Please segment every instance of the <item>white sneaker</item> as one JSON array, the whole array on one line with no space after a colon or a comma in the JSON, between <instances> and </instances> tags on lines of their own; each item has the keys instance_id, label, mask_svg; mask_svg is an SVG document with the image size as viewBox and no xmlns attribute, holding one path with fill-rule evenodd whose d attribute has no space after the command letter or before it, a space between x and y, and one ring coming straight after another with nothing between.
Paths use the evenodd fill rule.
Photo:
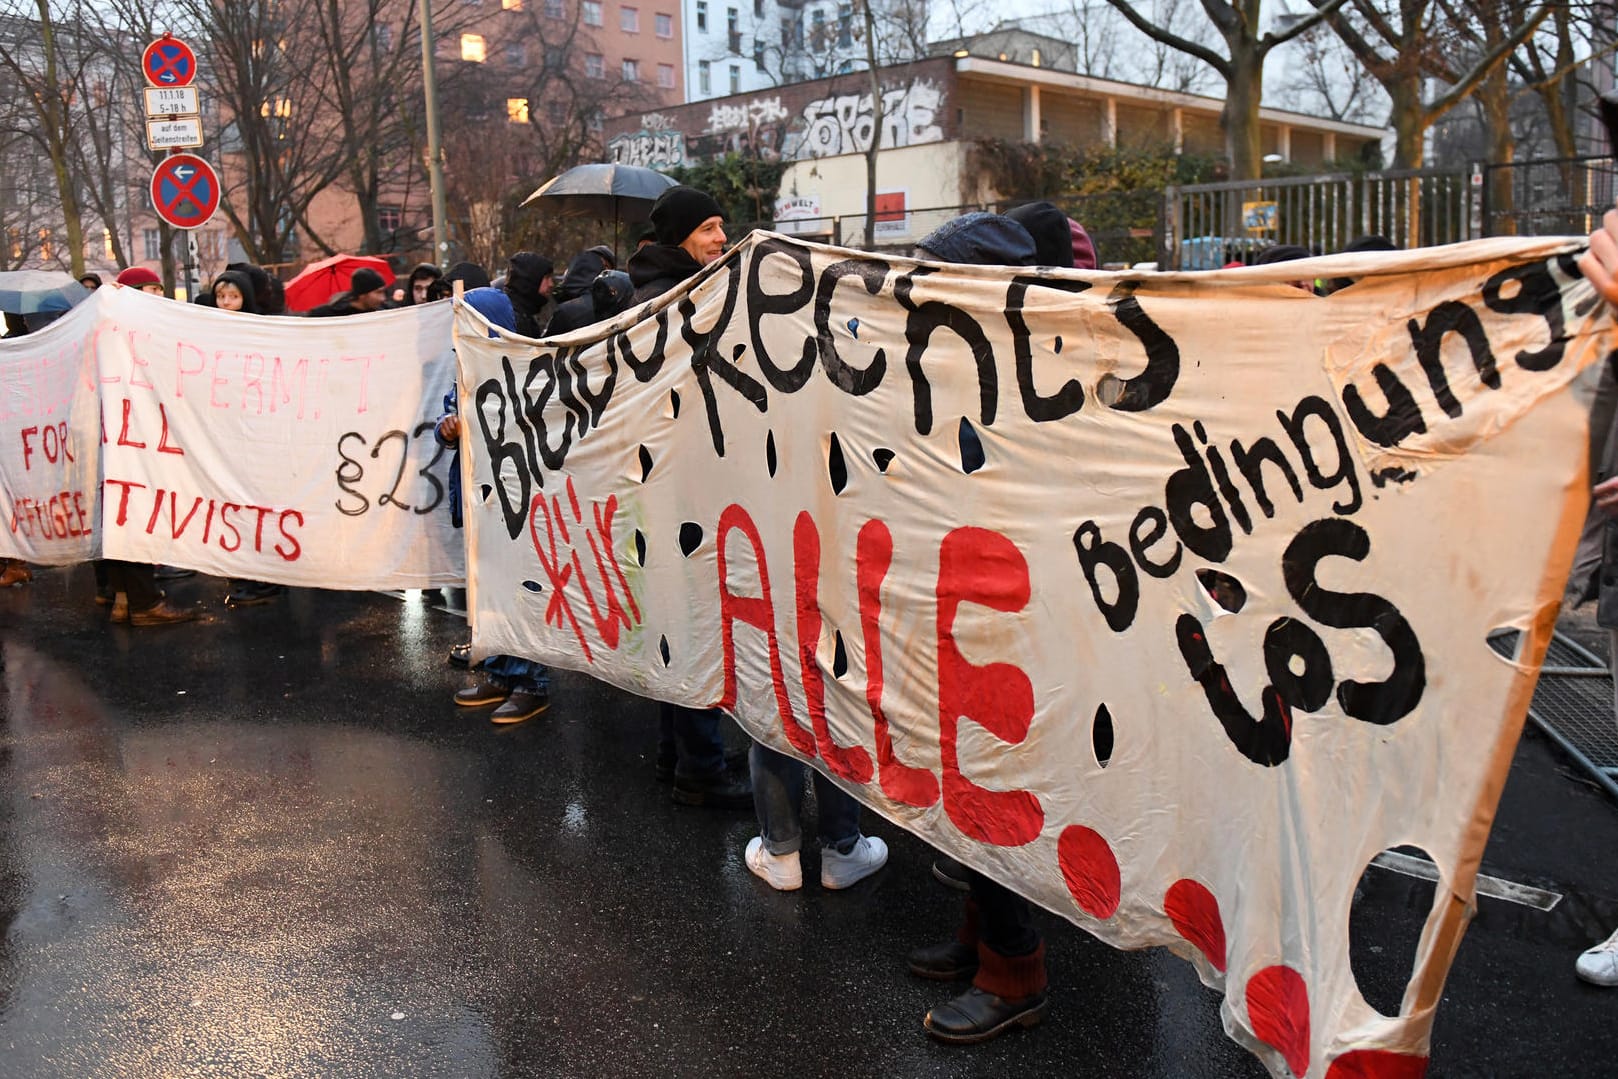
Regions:
<instances>
[{"instance_id":1,"label":"white sneaker","mask_svg":"<svg viewBox=\"0 0 1618 1079\"><path fill-rule=\"evenodd\" d=\"M1583 980L1601 986L1618 986L1618 930L1607 939L1584 952L1579 958L1576 964L1576 973Z\"/></svg>"},{"instance_id":2,"label":"white sneaker","mask_svg":"<svg viewBox=\"0 0 1618 1079\"><path fill-rule=\"evenodd\" d=\"M748 842L745 852L745 863L751 872L767 882L772 888L782 891L798 890L802 885L802 874L799 853L795 851L785 855L773 855L765 847L762 837L754 837Z\"/></svg>"},{"instance_id":3,"label":"white sneaker","mask_svg":"<svg viewBox=\"0 0 1618 1079\"><path fill-rule=\"evenodd\" d=\"M888 849L884 841L877 837L861 836L849 853L843 854L830 847L822 848L822 863L821 884L823 888L834 890L848 888L879 870L887 861Z\"/></svg>"}]
</instances>

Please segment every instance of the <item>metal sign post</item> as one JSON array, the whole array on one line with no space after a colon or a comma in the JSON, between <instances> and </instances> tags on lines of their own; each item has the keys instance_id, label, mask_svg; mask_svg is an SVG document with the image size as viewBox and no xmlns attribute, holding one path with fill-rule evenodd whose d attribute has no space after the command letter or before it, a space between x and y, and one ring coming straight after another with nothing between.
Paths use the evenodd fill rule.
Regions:
<instances>
[{"instance_id":1,"label":"metal sign post","mask_svg":"<svg viewBox=\"0 0 1618 1079\"><path fill-rule=\"evenodd\" d=\"M222 192L218 175L204 159L178 151L203 145L200 96L192 84L199 70L195 54L189 45L167 33L147 46L142 56L142 71L148 84L143 93L146 116L146 141L150 151L166 151L169 155L156 165L150 185L151 201L159 218L186 233L184 284L187 299L195 298L199 257L195 232L216 213Z\"/></svg>"}]
</instances>

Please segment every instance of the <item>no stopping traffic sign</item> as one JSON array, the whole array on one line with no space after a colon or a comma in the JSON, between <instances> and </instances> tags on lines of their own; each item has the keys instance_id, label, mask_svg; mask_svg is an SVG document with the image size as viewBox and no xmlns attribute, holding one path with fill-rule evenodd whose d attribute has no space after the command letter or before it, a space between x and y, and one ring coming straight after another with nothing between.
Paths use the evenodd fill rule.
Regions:
<instances>
[{"instance_id":1,"label":"no stopping traffic sign","mask_svg":"<svg viewBox=\"0 0 1618 1079\"><path fill-rule=\"evenodd\" d=\"M181 87L190 85L196 76L197 66L195 55L192 49L180 40L166 36L146 46L142 56L142 70L146 79L151 85L165 87Z\"/></svg>"},{"instance_id":2,"label":"no stopping traffic sign","mask_svg":"<svg viewBox=\"0 0 1618 1079\"><path fill-rule=\"evenodd\" d=\"M182 229L195 229L206 223L218 209L221 192L219 178L211 165L201 158L191 154L177 154L164 159L154 171L151 183L152 202L157 214L172 226Z\"/></svg>"}]
</instances>

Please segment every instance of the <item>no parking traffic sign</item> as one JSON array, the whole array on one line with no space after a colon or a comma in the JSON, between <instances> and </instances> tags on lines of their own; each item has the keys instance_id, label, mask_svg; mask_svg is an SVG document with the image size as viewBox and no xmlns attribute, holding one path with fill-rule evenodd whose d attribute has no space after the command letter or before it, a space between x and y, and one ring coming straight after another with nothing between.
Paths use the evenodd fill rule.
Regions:
<instances>
[{"instance_id":1,"label":"no parking traffic sign","mask_svg":"<svg viewBox=\"0 0 1618 1079\"><path fill-rule=\"evenodd\" d=\"M221 191L219 179L214 169L202 158L189 154L176 154L161 161L154 171L151 183L152 203L158 215L174 227L182 229L197 229L211 219L219 205Z\"/></svg>"},{"instance_id":2,"label":"no parking traffic sign","mask_svg":"<svg viewBox=\"0 0 1618 1079\"><path fill-rule=\"evenodd\" d=\"M147 46L142 56L142 70L147 81L153 86L168 87L181 87L190 85L196 76L197 66L194 51L183 42L170 36L166 35Z\"/></svg>"}]
</instances>

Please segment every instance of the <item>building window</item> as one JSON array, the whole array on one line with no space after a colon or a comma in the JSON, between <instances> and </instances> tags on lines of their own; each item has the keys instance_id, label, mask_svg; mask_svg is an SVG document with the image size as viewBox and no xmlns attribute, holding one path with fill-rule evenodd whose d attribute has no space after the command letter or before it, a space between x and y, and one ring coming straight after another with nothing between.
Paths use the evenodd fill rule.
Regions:
<instances>
[{"instance_id":1,"label":"building window","mask_svg":"<svg viewBox=\"0 0 1618 1079\"><path fill-rule=\"evenodd\" d=\"M852 4L845 2L838 5L838 46L844 48L849 48L852 43L851 35L852 21Z\"/></svg>"},{"instance_id":2,"label":"building window","mask_svg":"<svg viewBox=\"0 0 1618 1079\"><path fill-rule=\"evenodd\" d=\"M403 209L399 206L379 205L377 209L377 221L379 230L384 233L396 232L403 227Z\"/></svg>"},{"instance_id":3,"label":"building window","mask_svg":"<svg viewBox=\"0 0 1618 1079\"><path fill-rule=\"evenodd\" d=\"M812 15L810 34L810 50L818 53L826 48L826 28L825 11L816 8Z\"/></svg>"},{"instance_id":4,"label":"building window","mask_svg":"<svg viewBox=\"0 0 1618 1079\"><path fill-rule=\"evenodd\" d=\"M587 54L585 58L585 72L587 77L600 79L605 77L604 58L602 54Z\"/></svg>"},{"instance_id":5,"label":"building window","mask_svg":"<svg viewBox=\"0 0 1618 1079\"><path fill-rule=\"evenodd\" d=\"M508 98L505 103L508 122L519 124L526 124L529 120L529 102L527 98Z\"/></svg>"},{"instance_id":6,"label":"building window","mask_svg":"<svg viewBox=\"0 0 1618 1079\"><path fill-rule=\"evenodd\" d=\"M761 72L765 70L765 61L766 45L763 37L757 37L754 42L753 57L756 68Z\"/></svg>"},{"instance_id":7,"label":"building window","mask_svg":"<svg viewBox=\"0 0 1618 1079\"><path fill-rule=\"evenodd\" d=\"M698 65L699 79L699 92L706 94L711 93L711 66L710 62L706 60L701 60Z\"/></svg>"},{"instance_id":8,"label":"building window","mask_svg":"<svg viewBox=\"0 0 1618 1079\"><path fill-rule=\"evenodd\" d=\"M393 29L387 25L376 25L374 29L374 39L378 48L382 50L390 50L393 42Z\"/></svg>"},{"instance_id":9,"label":"building window","mask_svg":"<svg viewBox=\"0 0 1618 1079\"><path fill-rule=\"evenodd\" d=\"M566 66L565 54L563 48L558 45L545 45L544 50L545 67L547 71L559 71Z\"/></svg>"},{"instance_id":10,"label":"building window","mask_svg":"<svg viewBox=\"0 0 1618 1079\"><path fill-rule=\"evenodd\" d=\"M504 53L505 61L508 66L519 67L526 66L527 60L526 46L520 42L514 42L504 45Z\"/></svg>"},{"instance_id":11,"label":"building window","mask_svg":"<svg viewBox=\"0 0 1618 1079\"><path fill-rule=\"evenodd\" d=\"M659 64L657 77L658 87L665 89L673 89L675 85L675 70L672 64Z\"/></svg>"},{"instance_id":12,"label":"building window","mask_svg":"<svg viewBox=\"0 0 1618 1079\"><path fill-rule=\"evenodd\" d=\"M477 63L484 63L486 56L484 38L479 34L463 33L460 40L460 52L462 61Z\"/></svg>"},{"instance_id":13,"label":"building window","mask_svg":"<svg viewBox=\"0 0 1618 1079\"><path fill-rule=\"evenodd\" d=\"M48 260L53 257L52 235L50 229L41 227L38 231L39 254L41 259Z\"/></svg>"},{"instance_id":14,"label":"building window","mask_svg":"<svg viewBox=\"0 0 1618 1079\"><path fill-rule=\"evenodd\" d=\"M696 21L698 32L706 33L708 29L708 6L706 0L697 0L696 7Z\"/></svg>"},{"instance_id":15,"label":"building window","mask_svg":"<svg viewBox=\"0 0 1618 1079\"><path fill-rule=\"evenodd\" d=\"M620 27L623 32L630 33L638 33L638 8L626 7L620 8Z\"/></svg>"},{"instance_id":16,"label":"building window","mask_svg":"<svg viewBox=\"0 0 1618 1079\"><path fill-rule=\"evenodd\" d=\"M159 229L149 228L143 230L142 235L145 260L158 260L162 258L161 234Z\"/></svg>"},{"instance_id":17,"label":"building window","mask_svg":"<svg viewBox=\"0 0 1618 1079\"><path fill-rule=\"evenodd\" d=\"M563 18L565 13L563 0L545 0L543 9L546 16L555 19L559 19ZM516 0L520 7L521 0Z\"/></svg>"},{"instance_id":18,"label":"building window","mask_svg":"<svg viewBox=\"0 0 1618 1079\"><path fill-rule=\"evenodd\" d=\"M502 7L504 10L517 11L523 10L523 0L502 0Z\"/></svg>"},{"instance_id":19,"label":"building window","mask_svg":"<svg viewBox=\"0 0 1618 1079\"><path fill-rule=\"evenodd\" d=\"M603 6L600 0L583 0L582 6L583 20L587 26L599 27L603 25Z\"/></svg>"},{"instance_id":20,"label":"building window","mask_svg":"<svg viewBox=\"0 0 1618 1079\"><path fill-rule=\"evenodd\" d=\"M729 67L729 82L730 86L729 93L735 94L740 92L740 66L732 63Z\"/></svg>"},{"instance_id":21,"label":"building window","mask_svg":"<svg viewBox=\"0 0 1618 1079\"><path fill-rule=\"evenodd\" d=\"M673 24L672 15L665 13L658 13L655 17L655 28L657 37L667 39L673 37Z\"/></svg>"},{"instance_id":22,"label":"building window","mask_svg":"<svg viewBox=\"0 0 1618 1079\"><path fill-rule=\"evenodd\" d=\"M784 16L780 21L780 40L782 52L786 53L792 49L795 37L794 20Z\"/></svg>"},{"instance_id":23,"label":"building window","mask_svg":"<svg viewBox=\"0 0 1618 1079\"><path fill-rule=\"evenodd\" d=\"M103 232L102 242L103 255L106 260L113 260L116 256L114 246L112 232L104 227Z\"/></svg>"},{"instance_id":24,"label":"building window","mask_svg":"<svg viewBox=\"0 0 1618 1079\"><path fill-rule=\"evenodd\" d=\"M639 81L639 73L638 60L634 59L626 58L622 61L621 72L622 80L627 83L635 83Z\"/></svg>"},{"instance_id":25,"label":"building window","mask_svg":"<svg viewBox=\"0 0 1618 1079\"><path fill-rule=\"evenodd\" d=\"M755 19L763 19L765 14L765 7L764 0L754 0L753 10Z\"/></svg>"},{"instance_id":26,"label":"building window","mask_svg":"<svg viewBox=\"0 0 1618 1079\"><path fill-rule=\"evenodd\" d=\"M729 52L739 54L741 50L741 36L739 28L739 10L733 7L727 10L727 26L728 46Z\"/></svg>"}]
</instances>

